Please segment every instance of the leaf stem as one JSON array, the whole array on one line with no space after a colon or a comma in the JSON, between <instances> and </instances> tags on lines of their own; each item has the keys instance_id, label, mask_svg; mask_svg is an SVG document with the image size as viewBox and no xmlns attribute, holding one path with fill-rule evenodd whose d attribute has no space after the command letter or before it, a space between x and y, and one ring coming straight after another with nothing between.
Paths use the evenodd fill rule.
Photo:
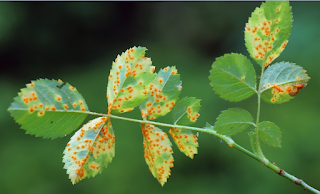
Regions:
<instances>
[{"instance_id":1,"label":"leaf stem","mask_svg":"<svg viewBox=\"0 0 320 194\"><path fill-rule=\"evenodd\" d=\"M183 129L191 130L199 132L203 132L216 136L220 138L226 142L230 148L234 148L243 153L260 162L261 162L261 158L259 154L253 153L239 145L240 144L235 143L233 139L227 136L219 134L215 131L213 126L209 125L209 127L202 128L186 126L170 124L156 122L152 121L135 119L118 116L117 116L110 114L106 114L91 112L87 112L92 115L103 116L121 120L124 120L132 122L140 123L158 125L156 126L171 127L177 127ZM270 168L278 174L288 179L298 185L302 186L304 189L309 191L313 193L320 193L318 190L312 187L307 184L302 180L297 178L281 169L277 166L276 165L269 162L267 164L263 163L266 167Z\"/></svg>"}]
</instances>

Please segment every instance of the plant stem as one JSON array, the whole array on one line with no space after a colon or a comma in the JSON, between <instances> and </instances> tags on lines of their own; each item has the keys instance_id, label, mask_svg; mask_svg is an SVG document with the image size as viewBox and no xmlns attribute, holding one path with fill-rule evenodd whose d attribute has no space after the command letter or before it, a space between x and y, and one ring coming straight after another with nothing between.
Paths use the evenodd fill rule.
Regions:
<instances>
[{"instance_id":1,"label":"plant stem","mask_svg":"<svg viewBox=\"0 0 320 194\"><path fill-rule=\"evenodd\" d=\"M259 157L259 161L263 163L263 164L267 166L269 163L268 159L265 157L262 151L260 144L258 127L260 114L261 98L261 92L260 94L261 88L262 78L264 71L264 67L262 67L260 81L259 79L259 83L257 95L257 102L258 102L257 106L257 110L256 123L255 130L253 135L250 135L250 137L252 148L255 154L257 154Z\"/></svg>"},{"instance_id":2,"label":"plant stem","mask_svg":"<svg viewBox=\"0 0 320 194\"><path fill-rule=\"evenodd\" d=\"M203 132L216 136L220 138L226 142L230 148L234 148L251 157L260 162L261 162L261 157L257 154L251 152L233 141L233 139L227 136L219 134L215 131L213 126L209 125L207 127L203 128L194 127L178 125L168 124L145 120L141 120L117 116L110 114L106 114L91 112L89 112L89 114L94 115L108 117L121 120L146 124L150 124L165 127L177 127L183 129L191 130L199 132ZM264 165L274 171L278 174L288 179L296 184L301 186L306 190L310 191L310 192L319 194L320 192L316 189L310 186L300 179L297 178L281 169L277 166L276 165L269 162L268 163Z\"/></svg>"}]
</instances>

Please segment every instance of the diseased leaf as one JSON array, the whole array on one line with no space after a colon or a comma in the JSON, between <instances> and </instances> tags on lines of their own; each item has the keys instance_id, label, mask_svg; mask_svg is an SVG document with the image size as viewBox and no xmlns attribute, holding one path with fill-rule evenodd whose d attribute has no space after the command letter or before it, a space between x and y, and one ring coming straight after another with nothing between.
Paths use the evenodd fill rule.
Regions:
<instances>
[{"instance_id":1,"label":"diseased leaf","mask_svg":"<svg viewBox=\"0 0 320 194\"><path fill-rule=\"evenodd\" d=\"M102 172L103 167L107 167L112 160L115 154L115 138L111 123L109 118L104 117L100 117L90 121L85 125L72 136L64 151L63 161L65 164L63 169L67 169L67 173L73 184L74 184L87 177L93 177Z\"/></svg>"},{"instance_id":2,"label":"diseased leaf","mask_svg":"<svg viewBox=\"0 0 320 194\"><path fill-rule=\"evenodd\" d=\"M256 79L255 72L253 66L249 60L245 56L238 54L233 53L231 54L227 54L221 57L217 58L215 62L212 65L212 69L210 70L210 74L209 78L211 82L210 83L216 93L222 98L226 100L235 102L243 100L249 97L256 92Z\"/></svg>"},{"instance_id":3,"label":"diseased leaf","mask_svg":"<svg viewBox=\"0 0 320 194\"><path fill-rule=\"evenodd\" d=\"M77 128L84 120L89 111L86 102L76 88L65 82L45 79L39 79L26 85L27 87L22 89L14 99L14 101L8 109L15 121L20 124L22 129L26 130L26 133L44 137L45 138L55 138L65 136Z\"/></svg>"},{"instance_id":4,"label":"diseased leaf","mask_svg":"<svg viewBox=\"0 0 320 194\"><path fill-rule=\"evenodd\" d=\"M201 106L200 105L200 100L193 97L185 97L177 102L176 106L174 107L172 111L173 119L174 124L179 125L189 125L196 122L197 118L201 115L198 113ZM196 155L197 153L197 147L199 147L197 140L197 137L193 134L191 130L184 129L178 128L170 128L169 133L173 138L180 151L184 153L187 157L193 158L195 153Z\"/></svg>"},{"instance_id":5,"label":"diseased leaf","mask_svg":"<svg viewBox=\"0 0 320 194\"><path fill-rule=\"evenodd\" d=\"M199 145L197 141L197 137L193 134L191 130L176 128L170 128L169 133L173 138L179 150L187 156L191 158L193 158L195 153L196 154L198 153L197 148Z\"/></svg>"},{"instance_id":6,"label":"diseased leaf","mask_svg":"<svg viewBox=\"0 0 320 194\"><path fill-rule=\"evenodd\" d=\"M194 97L186 97L178 101L172 111L173 123L179 125L189 125L195 123L197 119L200 115L198 112L199 112L201 106L200 103L201 100L197 99Z\"/></svg>"},{"instance_id":7,"label":"diseased leaf","mask_svg":"<svg viewBox=\"0 0 320 194\"><path fill-rule=\"evenodd\" d=\"M262 86L261 91L261 96L264 101L274 104L278 104L289 101L289 100L293 99L296 94L304 87L305 87L310 78L307 74L305 70L301 67L292 63L286 62L281 62L272 65L266 69L263 75L261 85Z\"/></svg>"},{"instance_id":8,"label":"diseased leaf","mask_svg":"<svg viewBox=\"0 0 320 194\"><path fill-rule=\"evenodd\" d=\"M292 26L292 15L291 8L289 5L289 1L268 1L264 3L263 2L260 8L256 8L252 14L245 28L245 44L250 55L259 65L266 67L279 56L284 49L288 42L288 40Z\"/></svg>"},{"instance_id":9,"label":"diseased leaf","mask_svg":"<svg viewBox=\"0 0 320 194\"><path fill-rule=\"evenodd\" d=\"M259 123L258 127L259 133L259 137L260 141L269 146L277 147L281 148L281 133L280 128L273 123L268 121L264 121L264 122Z\"/></svg>"},{"instance_id":10,"label":"diseased leaf","mask_svg":"<svg viewBox=\"0 0 320 194\"><path fill-rule=\"evenodd\" d=\"M175 67L167 67L160 70L153 82L150 86L149 90L151 91L148 96L142 104L141 102L140 108L143 119L152 120L165 115L170 112L172 108L175 104L178 99L178 97L182 88L179 73L178 75Z\"/></svg>"},{"instance_id":11,"label":"diseased leaf","mask_svg":"<svg viewBox=\"0 0 320 194\"><path fill-rule=\"evenodd\" d=\"M230 108L230 109L223 111L222 112L218 117L216 122L215 123L214 128L217 132L218 133L229 136L234 135L241 132L251 125L255 125L253 122L253 118L249 112L243 109L239 108Z\"/></svg>"},{"instance_id":12,"label":"diseased leaf","mask_svg":"<svg viewBox=\"0 0 320 194\"><path fill-rule=\"evenodd\" d=\"M166 182L171 172L170 168L172 168L174 159L172 155L173 153L171 146L171 143L168 138L167 134L160 129L152 125L148 124L141 124L142 129L142 133L144 137L143 139L144 153L144 157L149 168L152 174L159 182L163 186Z\"/></svg>"},{"instance_id":13,"label":"diseased leaf","mask_svg":"<svg viewBox=\"0 0 320 194\"><path fill-rule=\"evenodd\" d=\"M108 105L108 113L118 113L129 112L139 105L142 101L146 99L150 88L150 84L154 79L156 75L153 72L155 68L151 64L151 59L144 57L146 49L145 47L133 47L120 55L119 54L113 63L112 68L109 75L107 91Z\"/></svg>"}]
</instances>

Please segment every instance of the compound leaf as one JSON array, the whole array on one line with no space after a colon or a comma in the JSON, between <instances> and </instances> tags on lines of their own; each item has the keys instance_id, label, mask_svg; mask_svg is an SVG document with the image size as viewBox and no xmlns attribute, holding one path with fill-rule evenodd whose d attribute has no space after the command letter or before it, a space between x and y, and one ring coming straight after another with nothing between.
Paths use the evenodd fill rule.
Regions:
<instances>
[{"instance_id":1,"label":"compound leaf","mask_svg":"<svg viewBox=\"0 0 320 194\"><path fill-rule=\"evenodd\" d=\"M192 158L195 156L193 155L198 153L197 148L199 145L197 141L197 137L193 134L191 130L176 128L170 128L169 133L172 137L173 137L174 141L181 152L185 154L187 156L191 158Z\"/></svg>"},{"instance_id":2,"label":"compound leaf","mask_svg":"<svg viewBox=\"0 0 320 194\"><path fill-rule=\"evenodd\" d=\"M197 119L200 115L198 112L199 112L201 106L200 103L201 100L194 97L185 97L177 102L172 111L173 123L179 125L189 125L195 123Z\"/></svg>"},{"instance_id":3,"label":"compound leaf","mask_svg":"<svg viewBox=\"0 0 320 194\"><path fill-rule=\"evenodd\" d=\"M173 106L175 106L175 103L178 99L178 97L182 88L179 73L178 75L175 67L167 67L160 70L157 75L153 82L150 86L149 90L151 91L145 101L141 103L140 108L143 119L152 120L165 115L172 110Z\"/></svg>"},{"instance_id":4,"label":"compound leaf","mask_svg":"<svg viewBox=\"0 0 320 194\"><path fill-rule=\"evenodd\" d=\"M26 130L26 133L44 137L45 138L55 138L65 136L77 128L84 120L89 111L86 103L84 99L74 86L72 86L68 83L57 80L39 79L26 85L27 87L22 89L14 99L14 101L8 109L15 121L20 124L22 129Z\"/></svg>"},{"instance_id":5,"label":"compound leaf","mask_svg":"<svg viewBox=\"0 0 320 194\"><path fill-rule=\"evenodd\" d=\"M118 55L113 64L109 74L107 91L108 105L108 113L118 113L129 112L139 105L144 100L147 98L149 91L149 87L150 83L154 80L155 76L153 72L155 68L151 64L151 59L144 57L146 49L145 47L134 47L129 49L125 52L120 55Z\"/></svg>"},{"instance_id":6,"label":"compound leaf","mask_svg":"<svg viewBox=\"0 0 320 194\"><path fill-rule=\"evenodd\" d=\"M216 93L222 98L226 100L235 102L243 100L249 97L256 92L256 79L255 72L253 66L249 60L245 56L238 54L233 53L231 54L227 54L221 57L217 58L215 62L212 65L212 69L210 70L210 74L209 78L211 82L210 83Z\"/></svg>"},{"instance_id":7,"label":"compound leaf","mask_svg":"<svg viewBox=\"0 0 320 194\"><path fill-rule=\"evenodd\" d=\"M170 168L172 168L174 159L172 155L173 153L171 146L171 143L168 138L167 134L160 129L152 125L148 124L141 124L142 128L142 133L144 137L143 139L144 153L144 157L149 168L152 174L159 182L163 186L166 182L171 172Z\"/></svg>"},{"instance_id":8,"label":"compound leaf","mask_svg":"<svg viewBox=\"0 0 320 194\"><path fill-rule=\"evenodd\" d=\"M260 8L256 8L252 14L245 28L245 44L250 55L259 65L266 67L279 56L284 49L288 42L288 40L292 26L292 15L291 8L288 1L268 1L264 3L263 2Z\"/></svg>"},{"instance_id":9,"label":"compound leaf","mask_svg":"<svg viewBox=\"0 0 320 194\"><path fill-rule=\"evenodd\" d=\"M216 122L215 123L214 127L217 132L218 133L229 136L234 135L241 132L247 128L248 126L253 125L254 127L253 119L250 113L247 111L243 109L239 108L230 108L230 109L223 111L222 112L218 117Z\"/></svg>"},{"instance_id":10,"label":"compound leaf","mask_svg":"<svg viewBox=\"0 0 320 194\"><path fill-rule=\"evenodd\" d=\"M64 168L67 169L67 173L73 184L74 184L87 177L93 177L102 172L103 168L107 166L112 160L115 154L115 138L111 123L109 118L104 117L100 117L90 121L85 125L72 136L63 153L63 162L65 163Z\"/></svg>"},{"instance_id":11,"label":"compound leaf","mask_svg":"<svg viewBox=\"0 0 320 194\"><path fill-rule=\"evenodd\" d=\"M289 100L293 99L296 94L304 87L305 87L310 78L307 74L305 70L301 67L292 63L286 62L281 62L272 65L266 69L263 75L261 85L262 86L261 91L261 96L264 101L274 104L278 104L289 101Z\"/></svg>"},{"instance_id":12,"label":"compound leaf","mask_svg":"<svg viewBox=\"0 0 320 194\"><path fill-rule=\"evenodd\" d=\"M259 123L258 127L259 133L259 137L260 141L269 146L277 147L281 148L281 133L280 128L273 123L268 121L264 121L264 122Z\"/></svg>"}]
</instances>

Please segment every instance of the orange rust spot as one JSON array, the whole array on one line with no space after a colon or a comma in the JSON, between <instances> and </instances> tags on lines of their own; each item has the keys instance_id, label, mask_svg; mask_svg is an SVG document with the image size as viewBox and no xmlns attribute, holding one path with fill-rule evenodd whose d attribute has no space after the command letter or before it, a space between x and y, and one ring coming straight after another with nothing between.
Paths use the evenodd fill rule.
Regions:
<instances>
[{"instance_id":1,"label":"orange rust spot","mask_svg":"<svg viewBox=\"0 0 320 194\"><path fill-rule=\"evenodd\" d=\"M37 96L35 96L34 95L33 100L37 100Z\"/></svg>"},{"instance_id":2,"label":"orange rust spot","mask_svg":"<svg viewBox=\"0 0 320 194\"><path fill-rule=\"evenodd\" d=\"M287 44L287 42L286 42L282 44L281 48L284 49Z\"/></svg>"},{"instance_id":3,"label":"orange rust spot","mask_svg":"<svg viewBox=\"0 0 320 194\"><path fill-rule=\"evenodd\" d=\"M32 83L30 83L30 86L33 87L35 85Z\"/></svg>"},{"instance_id":4,"label":"orange rust spot","mask_svg":"<svg viewBox=\"0 0 320 194\"><path fill-rule=\"evenodd\" d=\"M244 81L246 79L244 77L240 80Z\"/></svg>"},{"instance_id":5,"label":"orange rust spot","mask_svg":"<svg viewBox=\"0 0 320 194\"><path fill-rule=\"evenodd\" d=\"M70 89L72 90L76 89L72 86L70 86Z\"/></svg>"},{"instance_id":6,"label":"orange rust spot","mask_svg":"<svg viewBox=\"0 0 320 194\"><path fill-rule=\"evenodd\" d=\"M31 109L29 109L31 113L35 110L31 107L29 108Z\"/></svg>"},{"instance_id":7,"label":"orange rust spot","mask_svg":"<svg viewBox=\"0 0 320 194\"><path fill-rule=\"evenodd\" d=\"M73 106L76 107L78 105L75 103L73 103Z\"/></svg>"},{"instance_id":8,"label":"orange rust spot","mask_svg":"<svg viewBox=\"0 0 320 194\"><path fill-rule=\"evenodd\" d=\"M55 111L53 110L55 110L57 109L53 106L52 105L51 110Z\"/></svg>"},{"instance_id":9,"label":"orange rust spot","mask_svg":"<svg viewBox=\"0 0 320 194\"><path fill-rule=\"evenodd\" d=\"M56 99L59 101L61 100L61 97L59 96L58 95Z\"/></svg>"},{"instance_id":10,"label":"orange rust spot","mask_svg":"<svg viewBox=\"0 0 320 194\"><path fill-rule=\"evenodd\" d=\"M80 109L83 111L85 111L85 108L83 107Z\"/></svg>"}]
</instances>

